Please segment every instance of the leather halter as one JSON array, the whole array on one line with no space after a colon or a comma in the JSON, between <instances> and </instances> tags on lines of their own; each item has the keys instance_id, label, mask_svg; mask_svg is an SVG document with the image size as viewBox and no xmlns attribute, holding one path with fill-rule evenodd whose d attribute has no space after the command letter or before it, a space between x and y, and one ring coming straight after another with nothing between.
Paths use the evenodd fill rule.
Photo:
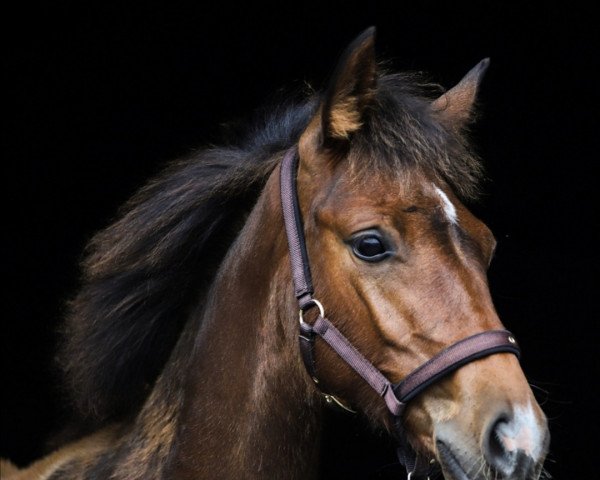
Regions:
<instances>
[{"instance_id":1,"label":"leather halter","mask_svg":"<svg viewBox=\"0 0 600 480\"><path fill-rule=\"evenodd\" d=\"M448 347L414 370L399 383L393 384L368 360L362 355L340 331L326 318L323 306L313 296L313 288L307 251L298 199L296 177L299 159L297 148L293 147L286 152L281 165L280 181L282 210L288 243L295 294L300 308L300 348L305 366L310 376L318 383L315 368L314 342L317 335L321 338L382 397L393 418L399 444L398 453L399 461L405 465L410 478L429 474L431 467L423 458L418 456L408 442L402 423L402 416L407 403L429 386L464 365L477 359L497 353L512 353L519 357L520 350L513 335L505 330L494 330L482 332L461 340ZM315 306L319 308L319 313L312 325L304 321L302 313Z\"/></svg>"}]
</instances>

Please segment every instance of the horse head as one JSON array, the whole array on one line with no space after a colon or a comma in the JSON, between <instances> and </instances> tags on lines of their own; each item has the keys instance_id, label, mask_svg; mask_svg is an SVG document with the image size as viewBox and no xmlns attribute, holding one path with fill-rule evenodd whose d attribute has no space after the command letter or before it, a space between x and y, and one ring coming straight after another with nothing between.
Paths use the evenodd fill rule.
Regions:
<instances>
[{"instance_id":1,"label":"horse head","mask_svg":"<svg viewBox=\"0 0 600 480\"><path fill-rule=\"evenodd\" d=\"M374 52L374 32L371 28L356 39L343 55L316 112L299 141L297 187L315 293L332 324L391 382L398 382L441 351L467 337L503 327L493 305L486 276L496 242L489 228L472 214L461 200L473 198L480 169L463 136L472 117L477 90L488 61L480 62L454 88L432 99L401 90L397 76L378 76ZM520 479L539 478L549 439L545 416L535 399L515 354L496 353L466 364L429 387L409 402L402 421L410 443L420 456L440 465L446 478L465 479L502 478ZM317 340L315 347L317 387L367 414L376 423L393 432L392 418L381 399L327 343Z\"/></svg>"}]
</instances>

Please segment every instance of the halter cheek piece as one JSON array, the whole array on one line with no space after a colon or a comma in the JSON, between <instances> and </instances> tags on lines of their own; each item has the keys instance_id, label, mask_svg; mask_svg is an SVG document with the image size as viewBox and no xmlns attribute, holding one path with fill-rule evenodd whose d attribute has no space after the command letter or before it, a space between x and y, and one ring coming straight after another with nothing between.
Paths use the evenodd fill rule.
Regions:
<instances>
[{"instance_id":1,"label":"halter cheek piece","mask_svg":"<svg viewBox=\"0 0 600 480\"><path fill-rule=\"evenodd\" d=\"M300 348L304 364L311 377L318 383L315 370L314 342L317 334L357 373L382 397L393 418L399 444L398 455L400 462L405 465L410 478L417 476L427 476L432 468L429 461L417 455L408 442L402 423L402 416L407 403L429 386L464 365L477 359L500 352L507 352L520 356L520 350L512 334L505 330L494 330L482 332L459 341L443 350L413 371L399 383L393 384L351 344L349 340L326 318L324 309L320 302L313 298L313 288L297 193L296 176L299 159L296 146L286 152L281 165L281 200L284 220L288 243L295 294L300 308ZM313 324L304 321L303 313L313 307L318 307L319 313ZM327 401L334 401L344 408L347 408L331 395L326 395Z\"/></svg>"}]
</instances>

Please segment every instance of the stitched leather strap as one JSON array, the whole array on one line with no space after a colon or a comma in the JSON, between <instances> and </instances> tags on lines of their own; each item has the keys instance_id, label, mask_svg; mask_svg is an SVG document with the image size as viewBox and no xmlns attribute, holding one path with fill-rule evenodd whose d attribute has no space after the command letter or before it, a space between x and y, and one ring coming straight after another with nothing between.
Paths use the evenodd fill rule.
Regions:
<instances>
[{"instance_id":1,"label":"stitched leather strap","mask_svg":"<svg viewBox=\"0 0 600 480\"><path fill-rule=\"evenodd\" d=\"M295 293L302 310L312 301L313 288L302 221L298 201L296 178L298 163L297 148L293 147L287 151L282 161L280 174L281 200L284 222L287 236Z\"/></svg>"},{"instance_id":2,"label":"stitched leather strap","mask_svg":"<svg viewBox=\"0 0 600 480\"><path fill-rule=\"evenodd\" d=\"M313 337L318 335L357 373L383 398L392 415L396 416L400 416L404 409L404 404L398 400L393 390L391 382L370 362L366 359L334 325L326 318L319 315L312 326L308 324L304 323L301 327L303 331L310 331ZM314 357L311 362L314 364Z\"/></svg>"},{"instance_id":3,"label":"stitched leather strap","mask_svg":"<svg viewBox=\"0 0 600 480\"><path fill-rule=\"evenodd\" d=\"M394 391L401 401L408 402L430 385L436 382L446 375L456 370L466 364L483 357L501 352L512 353L520 358L520 350L514 337L508 330L494 330L479 333L459 341L442 351L413 371L403 380L394 386Z\"/></svg>"}]
</instances>

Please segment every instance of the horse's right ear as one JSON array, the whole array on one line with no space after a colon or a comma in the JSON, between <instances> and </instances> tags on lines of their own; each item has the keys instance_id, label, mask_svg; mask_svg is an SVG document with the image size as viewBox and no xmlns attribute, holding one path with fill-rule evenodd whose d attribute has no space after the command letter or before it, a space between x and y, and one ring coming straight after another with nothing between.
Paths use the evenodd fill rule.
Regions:
<instances>
[{"instance_id":1,"label":"horse's right ear","mask_svg":"<svg viewBox=\"0 0 600 480\"><path fill-rule=\"evenodd\" d=\"M375 37L375 27L370 27L361 34L346 48L335 69L330 81L321 105L321 139L324 146L330 146L335 143L348 141L352 134L362 127L363 114L373 97L376 84Z\"/></svg>"}]
</instances>

